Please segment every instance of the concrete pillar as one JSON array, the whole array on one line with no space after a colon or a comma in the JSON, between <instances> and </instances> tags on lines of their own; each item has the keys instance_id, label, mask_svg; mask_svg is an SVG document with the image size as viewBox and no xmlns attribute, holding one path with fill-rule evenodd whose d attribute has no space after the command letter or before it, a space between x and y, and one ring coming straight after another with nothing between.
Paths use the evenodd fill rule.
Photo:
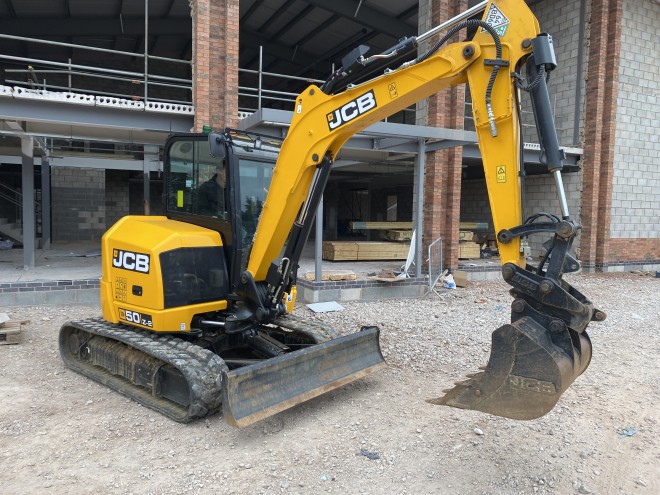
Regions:
<instances>
[{"instance_id":1,"label":"concrete pillar","mask_svg":"<svg viewBox=\"0 0 660 495\"><path fill-rule=\"evenodd\" d=\"M30 137L21 137L22 167L22 212L24 269L35 267L35 239L36 235L35 222L34 195L34 172L33 139Z\"/></svg>"},{"instance_id":2,"label":"concrete pillar","mask_svg":"<svg viewBox=\"0 0 660 495\"><path fill-rule=\"evenodd\" d=\"M454 269L458 268L458 249L460 214L460 203L462 160L462 146L427 153L425 166L423 246L424 250L439 237L443 237L443 268ZM465 90L464 86L455 86L429 98L427 104L427 125L442 128L463 129ZM428 21L426 26L419 25L419 32L425 32L467 9L467 0L450 1L444 0L420 0L419 5L420 11L419 18Z\"/></svg>"},{"instance_id":3,"label":"concrete pillar","mask_svg":"<svg viewBox=\"0 0 660 495\"><path fill-rule=\"evenodd\" d=\"M238 65L239 43L239 0L191 0L193 27L193 103L195 107L195 119L194 130L199 132L206 123L216 129L223 129L227 127L236 127L238 120Z\"/></svg>"},{"instance_id":4,"label":"concrete pillar","mask_svg":"<svg viewBox=\"0 0 660 495\"><path fill-rule=\"evenodd\" d=\"M158 146L151 146L145 145L143 153L143 201L144 215L151 215L150 206L151 201L150 184L150 173L152 162L158 162L159 158L159 150Z\"/></svg>"},{"instance_id":5,"label":"concrete pillar","mask_svg":"<svg viewBox=\"0 0 660 495\"><path fill-rule=\"evenodd\" d=\"M323 195L318 205L315 220L315 282L322 282L322 253L323 231L323 224L324 206Z\"/></svg>"},{"instance_id":6,"label":"concrete pillar","mask_svg":"<svg viewBox=\"0 0 660 495\"><path fill-rule=\"evenodd\" d=\"M416 233L415 240L415 277L421 277L423 260L423 241L421 233L423 232L423 222L424 184L425 162L426 155L425 148L425 140L420 138L418 141L418 153L415 162L413 193L414 200L413 221L414 229Z\"/></svg>"}]
</instances>

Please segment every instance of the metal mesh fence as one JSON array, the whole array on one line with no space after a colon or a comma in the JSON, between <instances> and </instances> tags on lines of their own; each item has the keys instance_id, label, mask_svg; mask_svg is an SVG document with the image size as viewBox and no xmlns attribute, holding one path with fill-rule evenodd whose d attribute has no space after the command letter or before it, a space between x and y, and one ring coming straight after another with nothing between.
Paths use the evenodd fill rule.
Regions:
<instances>
[{"instance_id":1,"label":"metal mesh fence","mask_svg":"<svg viewBox=\"0 0 660 495\"><path fill-rule=\"evenodd\" d=\"M437 294L435 287L441 277L443 272L442 267L442 238L440 237L430 244L428 248L428 261L429 283L429 292L433 291Z\"/></svg>"}]
</instances>

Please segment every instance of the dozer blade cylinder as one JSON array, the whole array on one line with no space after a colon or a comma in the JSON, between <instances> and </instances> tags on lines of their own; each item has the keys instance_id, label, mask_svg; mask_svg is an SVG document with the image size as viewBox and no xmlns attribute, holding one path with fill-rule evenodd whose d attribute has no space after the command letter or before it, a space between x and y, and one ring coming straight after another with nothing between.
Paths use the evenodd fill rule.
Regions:
<instances>
[{"instance_id":1,"label":"dozer blade cylinder","mask_svg":"<svg viewBox=\"0 0 660 495\"><path fill-rule=\"evenodd\" d=\"M379 329L375 327L368 327L359 332L264 361L260 363L223 373L223 415L230 425L243 427L363 377L386 366L379 345Z\"/></svg>"},{"instance_id":2,"label":"dozer blade cylinder","mask_svg":"<svg viewBox=\"0 0 660 495\"><path fill-rule=\"evenodd\" d=\"M484 372L457 385L441 398L428 400L427 402L480 411L517 420L529 420L543 416L553 408L561 395L587 367L591 359L592 347L586 332L580 333L567 329L554 334L532 318L524 317L510 324L504 325L493 332L490 358Z\"/></svg>"}]
</instances>

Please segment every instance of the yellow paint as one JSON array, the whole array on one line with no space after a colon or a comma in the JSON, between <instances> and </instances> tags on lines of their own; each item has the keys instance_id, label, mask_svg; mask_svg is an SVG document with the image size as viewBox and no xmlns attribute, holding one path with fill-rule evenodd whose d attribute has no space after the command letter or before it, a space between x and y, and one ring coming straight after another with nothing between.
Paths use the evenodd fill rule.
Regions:
<instances>
[{"instance_id":1,"label":"yellow paint","mask_svg":"<svg viewBox=\"0 0 660 495\"><path fill-rule=\"evenodd\" d=\"M182 208L184 205L184 191L182 190L178 190L177 193L177 206L178 208Z\"/></svg>"}]
</instances>

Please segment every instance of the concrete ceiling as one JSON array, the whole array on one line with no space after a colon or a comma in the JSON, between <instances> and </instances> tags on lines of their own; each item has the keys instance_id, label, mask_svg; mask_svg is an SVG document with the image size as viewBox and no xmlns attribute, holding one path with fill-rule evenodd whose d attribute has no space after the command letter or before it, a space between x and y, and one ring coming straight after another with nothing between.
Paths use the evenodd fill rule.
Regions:
<instances>
[{"instance_id":1,"label":"concrete ceiling","mask_svg":"<svg viewBox=\"0 0 660 495\"><path fill-rule=\"evenodd\" d=\"M417 0L240 0L240 68L257 69L259 59L259 47L263 46L264 70L310 78L325 78L334 64L356 44L367 44L379 51L395 44L399 38L417 34ZM144 54L145 6L149 14L148 52L152 55L187 60L191 59L192 24L188 0L0 0L0 33L12 35ZM57 46L38 45L20 40L2 39L0 53L14 56L67 62L70 57L77 64L100 64L112 62L112 57L104 55L101 59L92 52ZM0 60L4 68L24 67L24 63Z\"/></svg>"}]
</instances>

